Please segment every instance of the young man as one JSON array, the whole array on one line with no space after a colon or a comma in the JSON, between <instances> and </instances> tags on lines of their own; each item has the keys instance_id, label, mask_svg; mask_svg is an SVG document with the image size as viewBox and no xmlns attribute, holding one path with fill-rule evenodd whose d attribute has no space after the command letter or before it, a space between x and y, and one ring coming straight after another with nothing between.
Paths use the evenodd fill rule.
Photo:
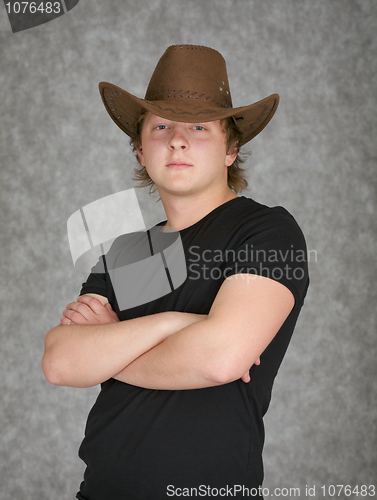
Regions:
<instances>
[{"instance_id":1,"label":"young man","mask_svg":"<svg viewBox=\"0 0 377 500\"><path fill-rule=\"evenodd\" d=\"M77 498L83 500L155 500L178 496L222 496L262 498L260 487L263 479L262 451L264 438L263 417L269 405L273 382L288 345L308 288L305 240L293 217L281 207L269 208L237 194L247 184L237 155L240 147L258 134L272 118L278 103L278 95L273 95L255 104L235 109L232 105L224 58L215 50L205 47L184 45L169 47L158 63L144 99L140 99L111 84L100 83L101 95L107 110L119 127L130 136L140 164L137 175L142 185L157 189L167 216L166 227L160 222L161 230L179 230L186 257L187 279L181 286L163 297L127 310L120 310L108 273L94 268L76 302L68 305L58 326L47 333L42 367L49 382L60 385L86 387L101 383L101 392L88 418L85 436L79 454L88 466Z\"/></svg>"}]
</instances>

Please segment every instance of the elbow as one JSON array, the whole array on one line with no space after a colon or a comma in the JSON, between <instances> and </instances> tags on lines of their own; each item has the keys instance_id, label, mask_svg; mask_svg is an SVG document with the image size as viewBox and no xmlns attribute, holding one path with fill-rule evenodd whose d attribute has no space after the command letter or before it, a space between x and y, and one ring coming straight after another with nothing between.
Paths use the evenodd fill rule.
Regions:
<instances>
[{"instance_id":1,"label":"elbow","mask_svg":"<svg viewBox=\"0 0 377 500\"><path fill-rule=\"evenodd\" d=\"M50 384L54 385L72 387L89 387L89 385L83 385L75 380L72 376L72 370L69 369L69 364L63 359L58 358L52 353L48 351L44 353L41 364L42 370L46 379Z\"/></svg>"},{"instance_id":2,"label":"elbow","mask_svg":"<svg viewBox=\"0 0 377 500\"><path fill-rule=\"evenodd\" d=\"M53 364L52 364L50 359L49 358L48 353L45 352L42 358L42 360L41 364L42 370L46 379L50 384L59 385L57 382L57 378L55 373L54 370Z\"/></svg>"},{"instance_id":3,"label":"elbow","mask_svg":"<svg viewBox=\"0 0 377 500\"><path fill-rule=\"evenodd\" d=\"M43 355L41 364L42 370L46 379L50 384L57 385L64 385L63 378L62 380L61 372L58 368L58 363L54 359L50 352L47 350Z\"/></svg>"},{"instance_id":4,"label":"elbow","mask_svg":"<svg viewBox=\"0 0 377 500\"><path fill-rule=\"evenodd\" d=\"M81 388L91 387L101 382L88 377L80 370L80 364L77 358L72 352L72 348L67 346L65 343L60 341L60 336L61 328L66 328L58 326L47 333L45 340L45 348L41 363L41 367L45 377L48 382L53 385Z\"/></svg>"},{"instance_id":5,"label":"elbow","mask_svg":"<svg viewBox=\"0 0 377 500\"><path fill-rule=\"evenodd\" d=\"M61 363L56 353L56 349L54 349L54 329L48 332L45 339L45 348L41 363L42 370L46 379L50 384L57 385L64 385L63 374Z\"/></svg>"}]
</instances>

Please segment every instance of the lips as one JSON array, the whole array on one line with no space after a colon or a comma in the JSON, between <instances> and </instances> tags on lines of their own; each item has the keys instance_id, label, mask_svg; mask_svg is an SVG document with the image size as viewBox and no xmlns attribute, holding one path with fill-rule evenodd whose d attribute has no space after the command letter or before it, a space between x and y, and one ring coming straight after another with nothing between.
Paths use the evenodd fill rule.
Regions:
<instances>
[{"instance_id":1,"label":"lips","mask_svg":"<svg viewBox=\"0 0 377 500\"><path fill-rule=\"evenodd\" d=\"M189 168L193 166L183 161L175 160L174 160L167 164L168 169L169 168L179 170Z\"/></svg>"}]
</instances>

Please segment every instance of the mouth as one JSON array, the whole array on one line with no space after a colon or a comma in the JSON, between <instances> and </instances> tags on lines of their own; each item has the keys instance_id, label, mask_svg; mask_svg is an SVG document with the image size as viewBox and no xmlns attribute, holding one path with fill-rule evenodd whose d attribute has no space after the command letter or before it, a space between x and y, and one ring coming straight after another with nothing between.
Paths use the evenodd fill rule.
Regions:
<instances>
[{"instance_id":1,"label":"mouth","mask_svg":"<svg viewBox=\"0 0 377 500\"><path fill-rule=\"evenodd\" d=\"M174 160L167 164L166 166L171 169L179 170L189 168L193 166L183 161Z\"/></svg>"}]
</instances>

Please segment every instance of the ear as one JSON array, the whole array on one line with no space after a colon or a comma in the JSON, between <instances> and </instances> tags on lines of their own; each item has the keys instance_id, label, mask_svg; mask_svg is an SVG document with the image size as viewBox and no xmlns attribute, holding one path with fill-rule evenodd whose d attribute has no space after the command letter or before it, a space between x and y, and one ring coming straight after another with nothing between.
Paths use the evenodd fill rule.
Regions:
<instances>
[{"instance_id":1,"label":"ear","mask_svg":"<svg viewBox=\"0 0 377 500\"><path fill-rule=\"evenodd\" d=\"M231 166L234 162L236 158L238 153L238 149L237 146L235 146L226 154L225 164L227 167Z\"/></svg>"},{"instance_id":2,"label":"ear","mask_svg":"<svg viewBox=\"0 0 377 500\"><path fill-rule=\"evenodd\" d=\"M144 156L142 149L142 146L139 146L138 150L137 148L137 153L139 160L141 164L141 165L145 167Z\"/></svg>"}]
</instances>

